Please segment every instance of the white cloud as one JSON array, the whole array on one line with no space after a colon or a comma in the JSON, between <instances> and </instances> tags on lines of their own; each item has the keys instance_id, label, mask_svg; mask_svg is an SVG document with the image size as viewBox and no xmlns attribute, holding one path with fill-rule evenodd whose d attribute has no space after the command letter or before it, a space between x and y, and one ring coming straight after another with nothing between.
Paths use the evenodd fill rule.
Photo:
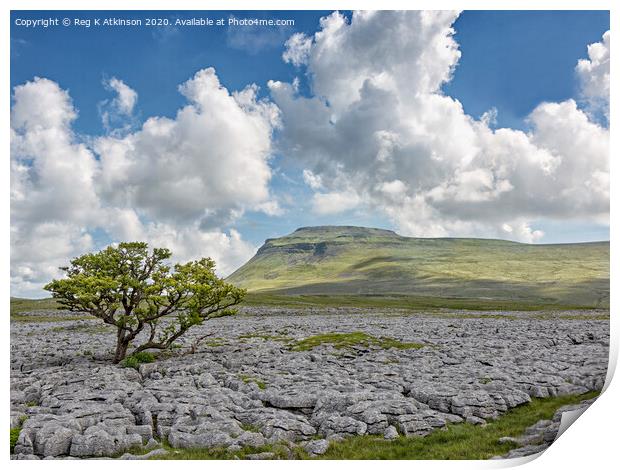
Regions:
<instances>
[{"instance_id":1,"label":"white cloud","mask_svg":"<svg viewBox=\"0 0 620 470\"><path fill-rule=\"evenodd\" d=\"M225 229L249 209L277 215L281 210L269 191L272 132L279 124L278 110L271 102L257 99L257 88L253 85L233 94L221 86L213 69L204 69L178 88L190 103L179 110L175 119L154 117L147 119L141 129L121 135L115 133L92 140L92 149L78 140L71 127L77 113L67 92L50 80L38 78L14 89L11 124L11 278L13 295L41 295L40 286L59 274L57 268L83 252L98 248L90 233L101 229L113 240L142 240L172 249L178 262L209 255L217 261L218 273L227 274L251 256L256 247L244 241L235 229ZM136 98L117 80L111 84L118 92L116 109L131 114Z\"/></svg>"},{"instance_id":2,"label":"white cloud","mask_svg":"<svg viewBox=\"0 0 620 470\"><path fill-rule=\"evenodd\" d=\"M312 209L314 213L321 215L337 214L343 212L356 208L361 202L360 198L356 192L350 191L333 191L335 192L319 193L314 193L312 200Z\"/></svg>"},{"instance_id":3,"label":"white cloud","mask_svg":"<svg viewBox=\"0 0 620 470\"><path fill-rule=\"evenodd\" d=\"M214 70L210 68L201 71L178 88L190 103L179 110L175 119L154 117L147 120L140 130L120 138L112 136L100 138L94 146L101 158L102 176L102 192L113 204L139 208L151 220L190 224L197 219L212 227L209 218L231 221L245 209L274 211L269 190L271 171L268 163L272 149L272 131L278 124L278 111L272 103L257 99L255 86L250 86L240 92L231 94L219 82Z\"/></svg>"},{"instance_id":4,"label":"white cloud","mask_svg":"<svg viewBox=\"0 0 620 470\"><path fill-rule=\"evenodd\" d=\"M123 81L114 77L105 83L118 94L114 101L119 111L120 112L126 115L130 115L133 111L133 109L137 101L137 93L123 82Z\"/></svg>"},{"instance_id":5,"label":"white cloud","mask_svg":"<svg viewBox=\"0 0 620 470\"><path fill-rule=\"evenodd\" d=\"M454 31L451 26L459 13L446 11L360 11L354 12L350 24L342 14L336 12L320 20L321 29L315 34L309 52L307 40L297 41L304 45L301 49L307 57L303 62L308 64L308 71L313 80L313 89L316 95L328 100L335 115L359 99L365 85L383 89L400 90L407 96L421 92L435 92L449 79L460 57L458 46L453 37Z\"/></svg>"},{"instance_id":6,"label":"white cloud","mask_svg":"<svg viewBox=\"0 0 620 470\"><path fill-rule=\"evenodd\" d=\"M78 142L71 130L71 123L77 116L68 94L52 81L37 77L31 82L14 88L14 105L11 111L11 198L12 222L20 226L29 224L70 220L79 223L87 223L93 220L93 213L99 209L99 200L92 183L98 172L97 162L92 152L82 143Z\"/></svg>"},{"instance_id":7,"label":"white cloud","mask_svg":"<svg viewBox=\"0 0 620 470\"><path fill-rule=\"evenodd\" d=\"M120 133L128 131L131 127L133 123L133 111L138 98L137 92L116 77L113 77L108 80L104 80L103 84L106 89L117 94L112 100L105 100L99 103L99 111L104 128L110 132Z\"/></svg>"},{"instance_id":8,"label":"white cloud","mask_svg":"<svg viewBox=\"0 0 620 470\"><path fill-rule=\"evenodd\" d=\"M583 59L579 60L576 66L576 72L580 82L582 98L586 101L593 112L602 112L609 121L610 78L610 30L603 34L602 41L588 45L588 59Z\"/></svg>"},{"instance_id":9,"label":"white cloud","mask_svg":"<svg viewBox=\"0 0 620 470\"><path fill-rule=\"evenodd\" d=\"M362 206L384 212L404 234L423 236L498 236L527 241L539 241L543 234L530 224L532 220L549 219L603 220L609 213L609 130L594 122L571 100L560 103L542 103L529 116L530 132L490 128L496 118L496 110L491 109L478 120L466 114L459 102L441 92L441 85L450 79L460 56L453 34L452 23L457 15L449 12L355 12L349 24L343 15L335 13L322 20L320 30L303 44L311 44L303 61L314 97L301 97L291 83L269 82L273 99L282 111L283 129L280 141L281 150L296 159L303 168L306 182L320 181L314 201L315 210L327 206L330 213ZM591 49L591 60L601 55Z\"/></svg>"},{"instance_id":10,"label":"white cloud","mask_svg":"<svg viewBox=\"0 0 620 470\"><path fill-rule=\"evenodd\" d=\"M306 62L312 45L312 39L302 33L294 33L285 43L285 50L282 56L283 60L288 63L291 63L296 66L300 66Z\"/></svg>"},{"instance_id":11,"label":"white cloud","mask_svg":"<svg viewBox=\"0 0 620 470\"><path fill-rule=\"evenodd\" d=\"M317 190L323 187L320 175L316 175L311 171L307 169L304 169L302 174L304 182L312 189Z\"/></svg>"}]
</instances>

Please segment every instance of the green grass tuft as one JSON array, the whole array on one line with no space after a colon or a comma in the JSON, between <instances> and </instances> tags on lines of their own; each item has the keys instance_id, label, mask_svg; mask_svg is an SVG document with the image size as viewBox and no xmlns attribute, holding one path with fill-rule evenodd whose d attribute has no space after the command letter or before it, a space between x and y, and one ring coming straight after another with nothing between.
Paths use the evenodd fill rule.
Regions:
<instances>
[{"instance_id":1,"label":"green grass tuft","mask_svg":"<svg viewBox=\"0 0 620 470\"><path fill-rule=\"evenodd\" d=\"M288 336L275 334L275 335L264 333L250 333L244 334L239 336L238 339L252 339L256 338L265 340L266 341L288 342L292 340L292 338Z\"/></svg>"},{"instance_id":2,"label":"green grass tuft","mask_svg":"<svg viewBox=\"0 0 620 470\"><path fill-rule=\"evenodd\" d=\"M249 432L253 432L257 433L260 432L260 428L258 426L251 424L241 423L240 426L242 430Z\"/></svg>"},{"instance_id":3,"label":"green grass tuft","mask_svg":"<svg viewBox=\"0 0 620 470\"><path fill-rule=\"evenodd\" d=\"M137 369L141 363L151 363L155 361L155 356L147 351L142 351L131 355L125 358L120 364L124 367Z\"/></svg>"},{"instance_id":4,"label":"green grass tuft","mask_svg":"<svg viewBox=\"0 0 620 470\"><path fill-rule=\"evenodd\" d=\"M296 459L305 459L309 457L306 452L299 448L289 449L286 445L279 443L268 444L258 447L250 447L246 446L236 451L231 451L222 448L204 449L175 449L164 443L164 448L170 452L165 455L154 456L151 460L221 460L244 459L249 455L265 452L269 452L274 454L273 459L277 460Z\"/></svg>"},{"instance_id":5,"label":"green grass tuft","mask_svg":"<svg viewBox=\"0 0 620 470\"><path fill-rule=\"evenodd\" d=\"M241 373L240 378L244 383L248 383L252 382L257 384L258 388L262 390L266 389L266 383L263 381L257 378L243 374L242 375Z\"/></svg>"},{"instance_id":6,"label":"green grass tuft","mask_svg":"<svg viewBox=\"0 0 620 470\"><path fill-rule=\"evenodd\" d=\"M424 344L416 343L402 342L392 338L383 337L379 338L369 335L363 332L354 332L350 333L332 333L315 335L296 342L290 349L294 351L307 351L324 344L331 344L335 349L349 348L355 346L364 346L368 347L373 346L385 349L393 348L402 349L418 349L424 347Z\"/></svg>"},{"instance_id":7,"label":"green grass tuft","mask_svg":"<svg viewBox=\"0 0 620 470\"><path fill-rule=\"evenodd\" d=\"M10 453L12 454L14 451L14 449L20 434L22 428L20 427L16 427L18 428L11 428L10 431Z\"/></svg>"},{"instance_id":8,"label":"green grass tuft","mask_svg":"<svg viewBox=\"0 0 620 470\"><path fill-rule=\"evenodd\" d=\"M597 396L599 392L595 391L579 396L573 395L540 399L534 399L529 403L513 409L483 427L465 423L448 425L445 430L437 430L424 437L400 437L392 441L387 441L377 436L363 436L348 438L339 442L332 442L327 452L319 458L328 459L404 459L463 460L486 459L498 455L503 455L517 446L512 443L498 443L499 438L506 436L517 437L523 434L526 428L543 419L551 419L556 410L562 406L579 402Z\"/></svg>"}]
</instances>

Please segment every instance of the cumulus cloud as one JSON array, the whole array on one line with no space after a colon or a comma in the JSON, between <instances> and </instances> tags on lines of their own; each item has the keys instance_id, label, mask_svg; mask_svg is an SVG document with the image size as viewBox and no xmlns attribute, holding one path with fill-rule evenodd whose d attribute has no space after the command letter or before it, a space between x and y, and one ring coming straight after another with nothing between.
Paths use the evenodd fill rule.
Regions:
<instances>
[{"instance_id":1,"label":"cumulus cloud","mask_svg":"<svg viewBox=\"0 0 620 470\"><path fill-rule=\"evenodd\" d=\"M172 248L177 262L209 255L217 261L219 274L227 274L251 256L255 248L230 227L246 210L257 210L274 215L280 210L269 189L272 132L279 124L278 110L272 103L257 98L257 87L253 85L232 93L221 85L213 69L204 69L178 88L189 102L172 118L149 117L140 129L122 135L114 133L83 143L71 128L77 113L67 92L50 79L38 78L14 88L11 117L11 278L13 295L41 295L40 286L59 274L57 267L66 264L70 258L99 247L91 234L102 230L110 240L144 240L154 245ZM117 92L115 108L126 115L132 112L137 95L119 80L109 82Z\"/></svg>"},{"instance_id":2,"label":"cumulus cloud","mask_svg":"<svg viewBox=\"0 0 620 470\"><path fill-rule=\"evenodd\" d=\"M114 131L117 133L129 130L134 122L133 113L138 97L137 92L116 77L112 78L103 82L104 87L109 91L113 92L117 95L111 100L105 100L99 103L99 111L104 128L109 132Z\"/></svg>"},{"instance_id":3,"label":"cumulus cloud","mask_svg":"<svg viewBox=\"0 0 620 470\"><path fill-rule=\"evenodd\" d=\"M580 59L576 66L576 72L580 82L582 98L586 101L592 112L601 112L609 120L610 77L610 30L603 34L602 41L588 45L588 58Z\"/></svg>"},{"instance_id":4,"label":"cumulus cloud","mask_svg":"<svg viewBox=\"0 0 620 470\"><path fill-rule=\"evenodd\" d=\"M314 194L312 200L312 209L314 213L321 215L337 214L357 207L360 203L360 198L355 191L332 191L334 192L316 193Z\"/></svg>"},{"instance_id":5,"label":"cumulus cloud","mask_svg":"<svg viewBox=\"0 0 620 470\"><path fill-rule=\"evenodd\" d=\"M299 66L303 64L307 61L312 44L312 39L307 36L303 33L294 33L285 43L285 50L282 56L283 60L288 63L291 63L296 66Z\"/></svg>"},{"instance_id":6,"label":"cumulus cloud","mask_svg":"<svg viewBox=\"0 0 620 470\"><path fill-rule=\"evenodd\" d=\"M102 175L102 194L116 205L138 206L145 215L154 220L186 224L198 220L206 226L220 225L222 219L231 222L247 208L259 209L271 199L269 188L271 172L268 162L271 152L272 131L278 124L278 110L272 103L257 99L257 89L253 85L232 94L220 84L213 68L202 70L178 88L190 103L179 110L175 119L157 117L148 119L140 130L120 138L109 136L98 139L94 147L101 159Z\"/></svg>"},{"instance_id":7,"label":"cumulus cloud","mask_svg":"<svg viewBox=\"0 0 620 470\"><path fill-rule=\"evenodd\" d=\"M99 199L92 183L98 172L96 159L90 150L76 139L70 127L77 116L69 95L52 81L37 77L32 81L14 88L11 116L11 278L12 291L30 293L57 272L57 266L82 250L91 246L91 237L81 228L96 222L96 214L101 208Z\"/></svg>"},{"instance_id":8,"label":"cumulus cloud","mask_svg":"<svg viewBox=\"0 0 620 470\"><path fill-rule=\"evenodd\" d=\"M443 94L440 87L450 79L460 57L452 26L456 12L354 12L350 21L337 12L323 19L314 37L290 40L289 52L303 43L303 58L295 62L304 65L314 96L300 96L293 83L269 82L272 97L281 110L284 125L280 142L281 150L296 159L304 169L304 181L315 191L315 207L329 207L331 212L362 206L386 214L403 233L420 236L494 236L532 242L544 236L531 222L543 218L553 219L606 220L609 210L609 130L593 121L572 99L561 103L541 103L527 118L531 130L495 129L496 110L491 109L477 120L465 113L459 101ZM603 56L598 47L590 48L590 63Z\"/></svg>"},{"instance_id":9,"label":"cumulus cloud","mask_svg":"<svg viewBox=\"0 0 620 470\"><path fill-rule=\"evenodd\" d=\"M608 115L610 33L588 48L588 57L578 62L576 72L581 88L580 96L558 103L540 103L527 118L527 131L496 127L497 111L493 108L478 118L467 115L459 101L442 93L442 86L450 81L461 56L452 25L458 14L454 12L354 12L350 21L338 12L323 18L315 35L293 34L286 42L283 59L308 77L310 94L299 94L299 80L268 83L272 101L260 98L255 84L233 93L222 86L213 68L201 70L178 88L187 101L172 118L152 116L139 125L135 113L138 94L117 77L103 84L115 95L99 106L107 135L84 140L72 130L78 114L68 93L53 81L40 77L14 88L11 123L11 286L13 295L41 295L40 286L59 274L56 268L78 254L101 247L101 240L143 240L173 249L178 261L205 256L215 257L221 274L226 274L250 257L254 250L233 227L246 211L260 211L271 216L284 213L271 189L271 155L276 151L302 172L303 181L313 193L309 204L319 217L350 211L376 211L388 217L400 233L417 236L474 236L507 238L531 242L545 240L536 220L573 220L607 223L609 214L609 129L596 114Z\"/></svg>"}]
</instances>

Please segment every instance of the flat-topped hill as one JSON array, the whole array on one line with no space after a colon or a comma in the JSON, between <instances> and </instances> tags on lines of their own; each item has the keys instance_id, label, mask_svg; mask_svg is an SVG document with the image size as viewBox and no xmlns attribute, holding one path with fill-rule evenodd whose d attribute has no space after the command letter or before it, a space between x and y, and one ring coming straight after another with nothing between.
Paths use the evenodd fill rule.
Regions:
<instances>
[{"instance_id":1,"label":"flat-topped hill","mask_svg":"<svg viewBox=\"0 0 620 470\"><path fill-rule=\"evenodd\" d=\"M228 281L254 292L301 294L409 295L472 299L530 301L580 306L605 307L609 306L609 242L558 244L526 244L503 240L462 238L414 238L401 236L390 230L347 226L302 227L287 236L267 240L254 257L230 276Z\"/></svg>"}]
</instances>

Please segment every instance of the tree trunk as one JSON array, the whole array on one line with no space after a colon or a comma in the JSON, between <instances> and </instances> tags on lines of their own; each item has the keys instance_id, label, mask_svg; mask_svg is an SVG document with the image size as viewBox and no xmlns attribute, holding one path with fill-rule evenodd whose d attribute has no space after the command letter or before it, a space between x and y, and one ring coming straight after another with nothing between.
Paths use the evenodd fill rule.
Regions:
<instances>
[{"instance_id":1,"label":"tree trunk","mask_svg":"<svg viewBox=\"0 0 620 470\"><path fill-rule=\"evenodd\" d=\"M117 336L117 344L115 353L114 358L114 364L117 364L125 358L126 356L130 341L124 334L123 330L119 329Z\"/></svg>"}]
</instances>

